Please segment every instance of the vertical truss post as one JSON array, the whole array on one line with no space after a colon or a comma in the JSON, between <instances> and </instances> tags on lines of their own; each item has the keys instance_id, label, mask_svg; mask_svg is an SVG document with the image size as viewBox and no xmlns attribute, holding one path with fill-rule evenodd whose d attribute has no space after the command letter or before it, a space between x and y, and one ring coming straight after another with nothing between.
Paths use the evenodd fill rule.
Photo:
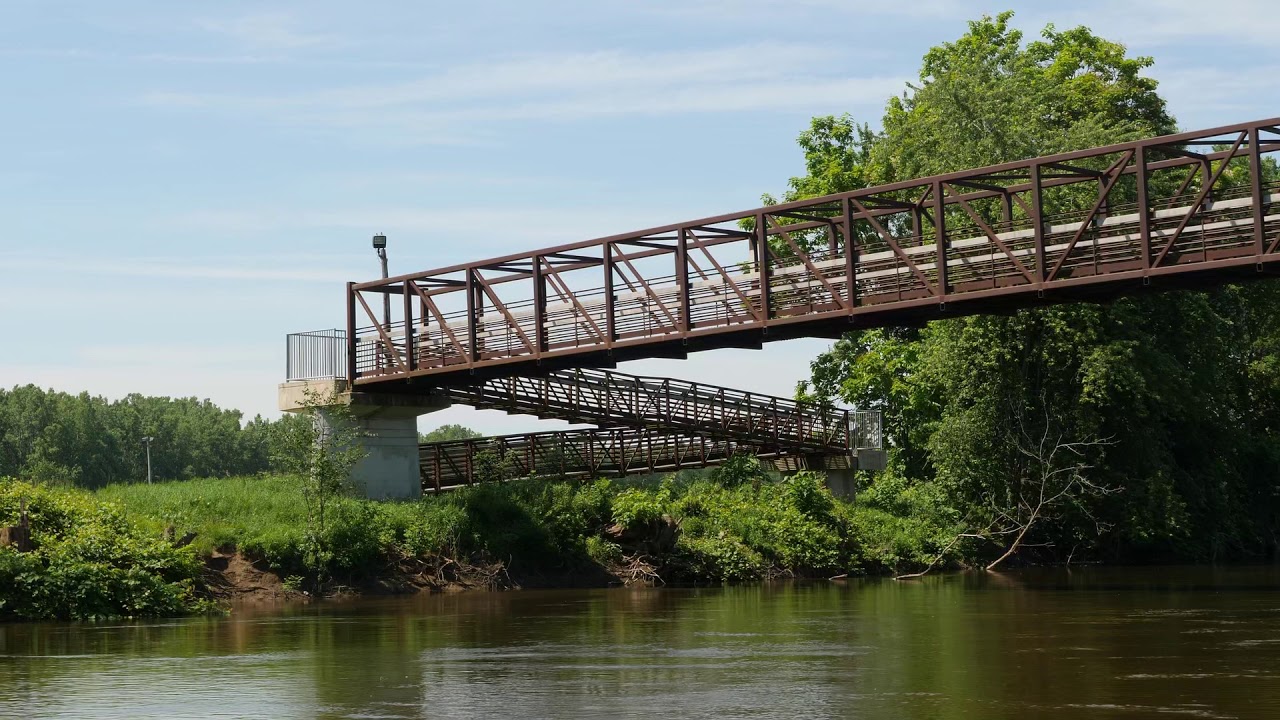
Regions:
<instances>
[{"instance_id":1,"label":"vertical truss post","mask_svg":"<svg viewBox=\"0 0 1280 720\"><path fill-rule=\"evenodd\" d=\"M479 339L480 306L482 301L479 296L480 289L476 279L474 270L468 269L466 273L465 288L467 304L468 322L469 364L474 364L480 360Z\"/></svg>"},{"instance_id":2,"label":"vertical truss post","mask_svg":"<svg viewBox=\"0 0 1280 720\"><path fill-rule=\"evenodd\" d=\"M1031 184L1031 207L1034 215L1033 219L1036 259L1036 270L1037 288L1041 287L1047 275L1045 251L1045 226L1043 202L1043 191L1041 173L1041 167L1039 163L1033 163L1030 168Z\"/></svg>"},{"instance_id":3,"label":"vertical truss post","mask_svg":"<svg viewBox=\"0 0 1280 720\"><path fill-rule=\"evenodd\" d=\"M355 309L356 302L355 297L354 283L348 281L346 291L347 321L346 327L347 359L346 376L349 384L353 384L357 374L357 354L358 340L356 332Z\"/></svg>"},{"instance_id":4,"label":"vertical truss post","mask_svg":"<svg viewBox=\"0 0 1280 720\"><path fill-rule=\"evenodd\" d=\"M423 327L423 339L429 351L430 347L430 313L427 302L425 297L419 296L419 315L420 321ZM421 353L419 353L418 365L422 364L421 357ZM429 355L427 360L428 364L431 362ZM442 342L444 337L442 329ZM416 283L412 287L416 288Z\"/></svg>"},{"instance_id":5,"label":"vertical truss post","mask_svg":"<svg viewBox=\"0 0 1280 720\"><path fill-rule=\"evenodd\" d=\"M404 339L406 371L411 372L417 369L417 358L413 317L413 301L411 289L412 280L404 280L403 287Z\"/></svg>"},{"instance_id":6,"label":"vertical truss post","mask_svg":"<svg viewBox=\"0 0 1280 720\"><path fill-rule=\"evenodd\" d=\"M545 328L547 303L545 278L543 272L543 257L535 254L532 258L532 274L534 305L534 351L535 357L541 357L542 352L546 349L548 333Z\"/></svg>"},{"instance_id":7,"label":"vertical truss post","mask_svg":"<svg viewBox=\"0 0 1280 720\"><path fill-rule=\"evenodd\" d=\"M760 292L763 314L762 324L766 326L771 316L771 299L768 232L766 213L757 213L756 218L756 229L757 233L756 256L760 287Z\"/></svg>"},{"instance_id":8,"label":"vertical truss post","mask_svg":"<svg viewBox=\"0 0 1280 720\"><path fill-rule=\"evenodd\" d=\"M688 236L686 228L679 228L675 256L675 268L679 299L680 311L681 315L678 330L683 333L689 332L692 326L687 255Z\"/></svg>"},{"instance_id":9,"label":"vertical truss post","mask_svg":"<svg viewBox=\"0 0 1280 720\"><path fill-rule=\"evenodd\" d=\"M1251 181L1251 190L1254 231L1254 245L1255 255L1260 256L1266 252L1265 243L1265 219L1266 215L1264 206L1261 153L1260 146L1260 129L1255 126L1249 130L1249 161ZM1231 162L1228 157L1223 163Z\"/></svg>"},{"instance_id":10,"label":"vertical truss post","mask_svg":"<svg viewBox=\"0 0 1280 720\"><path fill-rule=\"evenodd\" d=\"M611 348L617 337L615 314L614 269L613 243L605 242L603 248L603 259L605 307L606 345Z\"/></svg>"},{"instance_id":11,"label":"vertical truss post","mask_svg":"<svg viewBox=\"0 0 1280 720\"><path fill-rule=\"evenodd\" d=\"M1137 186L1137 198L1139 218L1139 250L1141 257L1141 268L1145 278L1148 273L1151 261L1150 248L1151 216L1149 198L1149 189L1147 159L1147 149L1143 146L1139 146L1136 151L1136 168L1135 175Z\"/></svg>"},{"instance_id":12,"label":"vertical truss post","mask_svg":"<svg viewBox=\"0 0 1280 720\"><path fill-rule=\"evenodd\" d=\"M857 262L856 249L856 244L854 240L854 235L852 205L850 198L846 197L842 201L842 215L844 228L846 292L848 301L848 305L851 309L857 306L858 296L856 289Z\"/></svg>"},{"instance_id":13,"label":"vertical truss post","mask_svg":"<svg viewBox=\"0 0 1280 720\"><path fill-rule=\"evenodd\" d=\"M943 193L943 187L941 181L935 181L932 190L934 202L934 218L936 241L938 297L940 303L945 304L948 286L947 271L947 247L945 213L945 199Z\"/></svg>"}]
</instances>

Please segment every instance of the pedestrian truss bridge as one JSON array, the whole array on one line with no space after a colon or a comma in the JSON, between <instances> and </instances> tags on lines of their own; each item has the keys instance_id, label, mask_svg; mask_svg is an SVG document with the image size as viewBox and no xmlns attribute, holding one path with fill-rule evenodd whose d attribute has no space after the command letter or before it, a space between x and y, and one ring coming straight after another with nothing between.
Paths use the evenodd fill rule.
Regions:
<instances>
[{"instance_id":1,"label":"pedestrian truss bridge","mask_svg":"<svg viewBox=\"0 0 1280 720\"><path fill-rule=\"evenodd\" d=\"M1154 289L1200 287L1269 275L1280 261L1280 183L1271 158L1280 150L1280 118L1029 159L753 209L346 286L347 329L331 333L323 354L332 371L362 393L444 393L457 402L592 424L614 435L560 435L546 442L529 436L495 439L530 472L551 456L586 473L651 470L714 462L749 447L770 458L815 458L822 450L801 440L838 435L839 418L783 400L671 380L628 376L607 370L619 362L720 348L755 348L766 342L803 336L834 337L855 329L909 324L972 313L1004 313L1048 303L1104 300ZM428 486L468 477L468 442L421 450ZM846 416L843 453L855 451L861 431L858 417ZM475 232L500 233L503 228L478 225Z\"/></svg>"}]
</instances>

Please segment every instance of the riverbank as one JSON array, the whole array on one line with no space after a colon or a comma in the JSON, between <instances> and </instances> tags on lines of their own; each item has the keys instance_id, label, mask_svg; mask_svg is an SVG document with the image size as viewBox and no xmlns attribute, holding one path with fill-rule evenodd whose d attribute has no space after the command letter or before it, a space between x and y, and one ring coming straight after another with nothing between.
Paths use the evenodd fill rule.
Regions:
<instances>
[{"instance_id":1,"label":"riverbank","mask_svg":"<svg viewBox=\"0 0 1280 720\"><path fill-rule=\"evenodd\" d=\"M85 551L60 554L55 563L83 574L91 570L145 574L161 548L182 571L158 578L175 599L168 605L137 605L120 598L115 615L150 615L205 611L210 599L344 593L376 594L449 591L469 588L594 587L620 584L711 583L892 572L929 563L947 538L945 528L920 517L899 517L867 505L848 503L832 497L818 475L803 473L776 483L764 480L750 468L730 468L723 473L642 483L601 480L585 483L526 480L483 485L413 502L376 502L344 497L332 499L322 526L311 520L296 479L283 475L112 486L92 494L5 481L0 526L15 518L22 495L27 497L33 516L63 518L57 523L35 522L36 552L0 551L0 587L10 587L20 564L31 583L55 569L43 547L78 546L80 534L102 535L95 517L111 517L110 542L119 547L110 558ZM18 618L80 618L110 614L100 602L89 614L76 607L77 598L36 593L37 600L20 607L0 604L0 614ZM80 508L69 515L60 507Z\"/></svg>"}]
</instances>

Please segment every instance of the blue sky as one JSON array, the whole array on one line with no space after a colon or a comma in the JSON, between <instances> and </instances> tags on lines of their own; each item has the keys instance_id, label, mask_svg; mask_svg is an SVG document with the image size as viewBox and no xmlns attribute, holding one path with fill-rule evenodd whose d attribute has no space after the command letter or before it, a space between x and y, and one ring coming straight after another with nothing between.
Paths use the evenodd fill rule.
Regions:
<instances>
[{"instance_id":1,"label":"blue sky","mask_svg":"<svg viewBox=\"0 0 1280 720\"><path fill-rule=\"evenodd\" d=\"M803 168L794 138L813 115L847 112L876 126L888 96L902 92L928 47L963 34L966 20L1011 7L1030 36L1050 21L1061 27L1083 24L1157 60L1151 71L1184 129L1280 115L1280 56L1275 49L1280 17L1272 3L1248 0L1134 2L1001 3L919 0L912 3L736 0L435 3L77 2L6 0L0 4L0 224L0 387L26 383L116 397L131 392L205 397L246 412L275 415L275 386L283 377L285 333L343 324L342 283L378 274L368 236L379 230L389 235L392 272L407 272L753 206ZM761 351L716 351L683 361L647 361L622 368L788 395L826 341L778 343ZM459 408L424 418L423 427L459 421L489 432L514 432L552 424Z\"/></svg>"}]
</instances>

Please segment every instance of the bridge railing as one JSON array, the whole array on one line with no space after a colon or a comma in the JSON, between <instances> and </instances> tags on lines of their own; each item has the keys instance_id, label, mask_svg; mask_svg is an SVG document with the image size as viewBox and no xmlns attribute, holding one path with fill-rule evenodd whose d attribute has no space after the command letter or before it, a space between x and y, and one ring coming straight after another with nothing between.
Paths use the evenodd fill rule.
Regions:
<instances>
[{"instance_id":1,"label":"bridge railing","mask_svg":"<svg viewBox=\"0 0 1280 720\"><path fill-rule=\"evenodd\" d=\"M295 333L286 336L286 379L290 381L335 378L346 378L348 370L347 356L348 352L347 334L343 331L334 329Z\"/></svg>"},{"instance_id":2,"label":"bridge railing","mask_svg":"<svg viewBox=\"0 0 1280 720\"><path fill-rule=\"evenodd\" d=\"M1280 218L1272 207L1279 190L1263 180L1264 157L1280 150L1280 118L1030 159L761 208L348 286L349 371L357 384L431 375L440 384L561 367L606 366L625 359L675 355L700 348L738 346L806 334L833 335L843 330L1077 297L1086 288L1131 281L1133 286L1174 275L1280 263ZM389 324L372 311L384 293L397 297Z\"/></svg>"}]
</instances>

